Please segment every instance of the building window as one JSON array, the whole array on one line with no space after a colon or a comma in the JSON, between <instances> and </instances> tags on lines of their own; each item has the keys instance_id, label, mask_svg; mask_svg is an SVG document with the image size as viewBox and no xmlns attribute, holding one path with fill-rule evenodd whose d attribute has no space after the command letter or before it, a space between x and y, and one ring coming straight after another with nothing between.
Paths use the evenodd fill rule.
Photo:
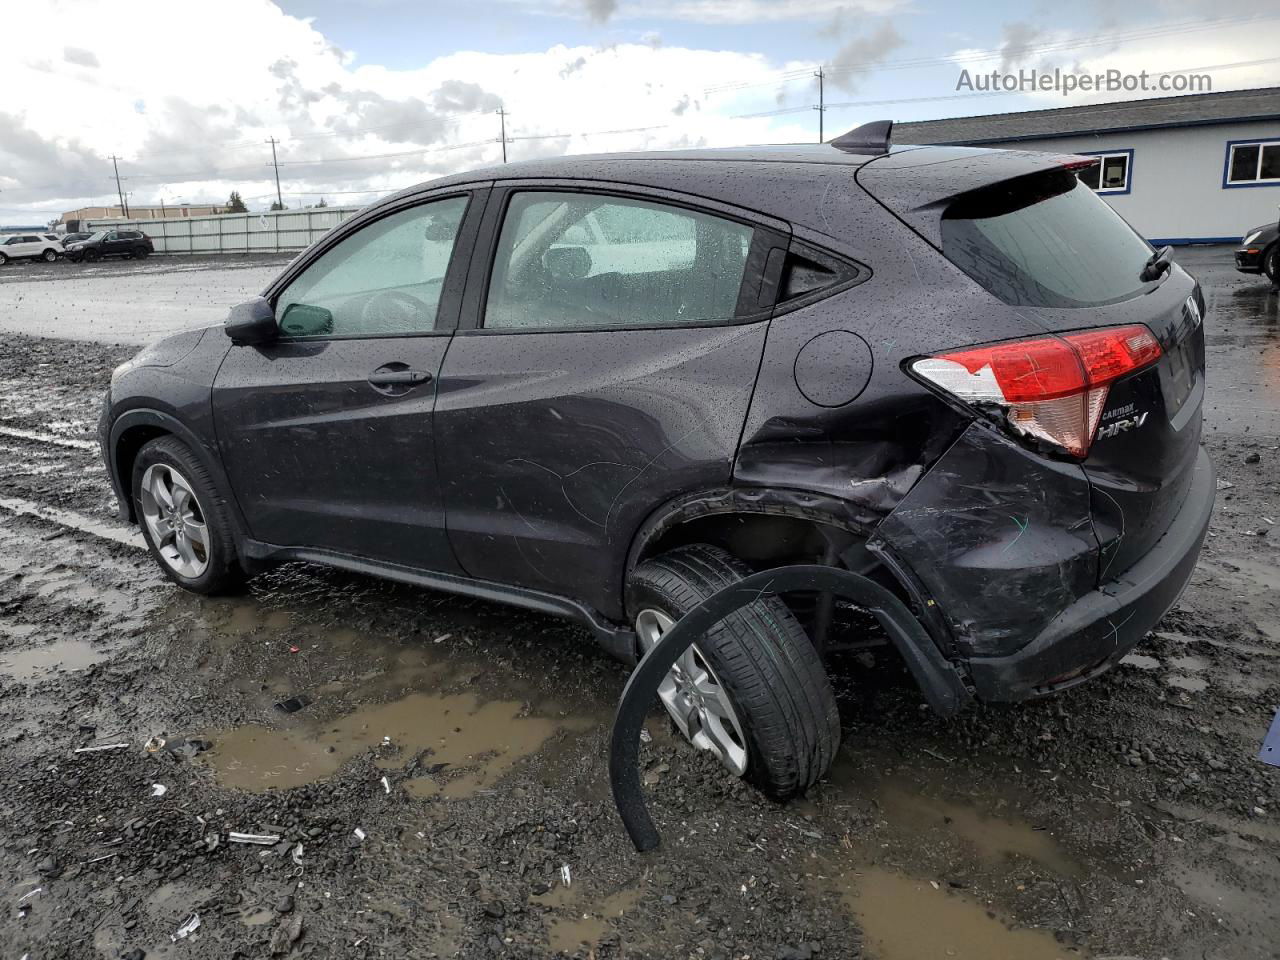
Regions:
<instances>
[{"instance_id":1,"label":"building window","mask_svg":"<svg viewBox=\"0 0 1280 960\"><path fill-rule=\"evenodd\" d=\"M1082 183L1101 194L1129 193L1130 189L1130 177L1133 154L1133 150L1124 150L1111 153L1095 154L1086 154L1098 157L1099 163L1081 170L1078 175Z\"/></svg>"},{"instance_id":2,"label":"building window","mask_svg":"<svg viewBox=\"0 0 1280 960\"><path fill-rule=\"evenodd\" d=\"M1280 184L1280 140L1265 141L1237 141L1228 143L1224 186L1250 186Z\"/></svg>"}]
</instances>

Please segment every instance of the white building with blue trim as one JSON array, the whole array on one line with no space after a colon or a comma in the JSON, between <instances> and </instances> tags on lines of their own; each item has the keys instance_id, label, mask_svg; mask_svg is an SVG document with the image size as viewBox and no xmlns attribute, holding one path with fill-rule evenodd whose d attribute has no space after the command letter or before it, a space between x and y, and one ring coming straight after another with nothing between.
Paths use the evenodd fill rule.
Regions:
<instances>
[{"instance_id":1,"label":"white building with blue trim","mask_svg":"<svg viewBox=\"0 0 1280 960\"><path fill-rule=\"evenodd\" d=\"M1082 177L1145 237L1155 244L1236 242L1247 228L1280 218L1280 87L1255 89L898 124L893 130L893 142L994 147L1099 156L1100 164Z\"/></svg>"}]
</instances>

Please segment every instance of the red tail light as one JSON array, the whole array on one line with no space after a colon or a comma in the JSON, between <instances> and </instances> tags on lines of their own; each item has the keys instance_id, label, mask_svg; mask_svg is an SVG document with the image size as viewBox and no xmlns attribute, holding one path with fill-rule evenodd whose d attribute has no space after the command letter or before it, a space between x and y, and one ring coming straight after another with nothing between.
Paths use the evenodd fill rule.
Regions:
<instances>
[{"instance_id":1,"label":"red tail light","mask_svg":"<svg viewBox=\"0 0 1280 960\"><path fill-rule=\"evenodd\" d=\"M1103 410L1111 382L1155 363L1163 353L1157 340L1144 325L1133 325L1001 343L924 358L911 363L912 372L965 402L976 406L993 405L1001 409L1010 428L1018 433L1043 439L1078 457L1086 457Z\"/></svg>"}]
</instances>

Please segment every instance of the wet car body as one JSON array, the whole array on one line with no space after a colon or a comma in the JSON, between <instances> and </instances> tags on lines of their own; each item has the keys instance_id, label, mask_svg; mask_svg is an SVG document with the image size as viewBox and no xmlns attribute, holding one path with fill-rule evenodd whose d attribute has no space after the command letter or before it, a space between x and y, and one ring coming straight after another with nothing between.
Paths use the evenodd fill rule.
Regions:
<instances>
[{"instance_id":1,"label":"wet car body","mask_svg":"<svg viewBox=\"0 0 1280 960\"><path fill-rule=\"evenodd\" d=\"M1214 498L1214 473L1198 442L1204 382L1203 300L1195 281L1175 265L1130 297L1085 310L1004 303L941 254L940 213L957 198L990 185L1060 171L1070 158L1006 151L907 146L873 156L819 145L539 160L445 178L402 192L347 222L302 256L264 292L267 314L289 284L328 250L373 222L433 198L464 197L466 204L432 332L412 337L233 342L217 328L179 335L144 351L115 375L99 430L123 517L137 519L128 484L133 456L146 441L170 432L197 452L233 522L239 562L251 569L289 558L318 562L578 618L618 657L635 658L626 600L627 577L646 559L683 544L713 542L754 568L820 562L858 572L890 588L916 616L959 699L1017 700L1065 688L1114 665L1178 599L1199 553ZM752 240L734 317L726 322L507 332L483 327L486 291L503 218L514 194L529 190L597 192L691 209L751 226ZM1087 456L1073 457L1010 434L998 421L910 374L913 361L950 349L1134 324L1144 325L1161 345L1160 360L1112 384ZM427 376L388 390L369 381L386 371Z\"/></svg>"},{"instance_id":2,"label":"wet car body","mask_svg":"<svg viewBox=\"0 0 1280 960\"><path fill-rule=\"evenodd\" d=\"M1280 222L1272 222L1251 228L1242 236L1241 244L1234 252L1236 267L1240 272L1252 274L1266 273L1269 261L1274 272L1276 263L1275 254L1280 244ZM1273 281L1280 279L1280 274L1269 274Z\"/></svg>"}]
</instances>

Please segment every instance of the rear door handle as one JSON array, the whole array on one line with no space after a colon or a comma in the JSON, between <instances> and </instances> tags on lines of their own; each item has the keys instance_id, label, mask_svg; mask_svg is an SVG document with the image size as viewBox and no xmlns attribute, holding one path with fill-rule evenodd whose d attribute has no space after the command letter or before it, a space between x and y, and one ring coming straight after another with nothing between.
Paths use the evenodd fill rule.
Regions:
<instances>
[{"instance_id":1,"label":"rear door handle","mask_svg":"<svg viewBox=\"0 0 1280 960\"><path fill-rule=\"evenodd\" d=\"M433 377L429 372L410 369L394 370L386 370L381 368L368 376L368 382L375 386L397 386L414 385L429 382Z\"/></svg>"}]
</instances>

